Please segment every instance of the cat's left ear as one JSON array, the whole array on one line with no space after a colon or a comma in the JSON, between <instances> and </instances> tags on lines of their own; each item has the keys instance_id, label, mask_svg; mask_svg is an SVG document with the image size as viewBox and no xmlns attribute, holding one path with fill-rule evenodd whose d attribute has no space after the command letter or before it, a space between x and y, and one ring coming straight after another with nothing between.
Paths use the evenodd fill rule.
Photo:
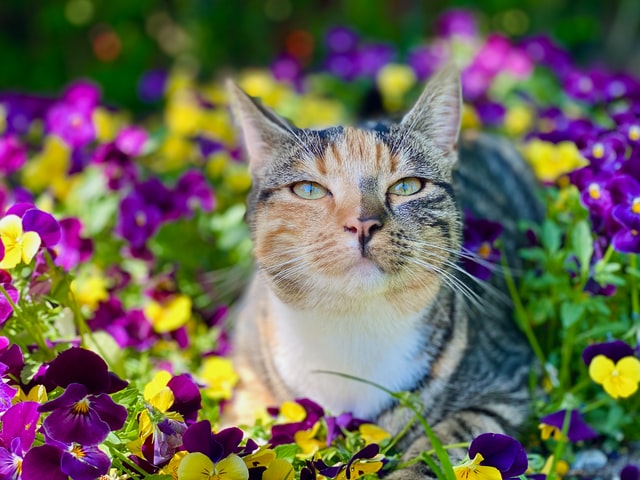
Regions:
<instances>
[{"instance_id":1,"label":"cat's left ear","mask_svg":"<svg viewBox=\"0 0 640 480\"><path fill-rule=\"evenodd\" d=\"M440 148L447 152L455 151L457 147L462 107L462 101L459 69L451 65L442 69L433 75L428 82L423 92L413 107L403 118L400 125L410 131L419 133L427 137Z\"/></svg>"},{"instance_id":2,"label":"cat's left ear","mask_svg":"<svg viewBox=\"0 0 640 480\"><path fill-rule=\"evenodd\" d=\"M241 128L243 134L245 147L249 158L249 168L252 174L259 173L269 164L279 149L293 138L292 127L283 119L270 110L258 103L231 80L227 80L227 87L232 115Z\"/></svg>"}]
</instances>

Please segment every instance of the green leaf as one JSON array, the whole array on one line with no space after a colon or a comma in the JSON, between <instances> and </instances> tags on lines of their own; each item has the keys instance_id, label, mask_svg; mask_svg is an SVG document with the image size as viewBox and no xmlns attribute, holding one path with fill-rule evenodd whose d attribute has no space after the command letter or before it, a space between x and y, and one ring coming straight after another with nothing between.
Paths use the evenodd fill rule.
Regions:
<instances>
[{"instance_id":1,"label":"green leaf","mask_svg":"<svg viewBox=\"0 0 640 480\"><path fill-rule=\"evenodd\" d=\"M579 261L580 265L582 278L586 278L588 276L591 258L593 254L593 240L590 226L586 220L582 220L575 225L571 235L572 247Z\"/></svg>"},{"instance_id":2,"label":"green leaf","mask_svg":"<svg viewBox=\"0 0 640 480\"><path fill-rule=\"evenodd\" d=\"M560 316L562 324L564 328L569 328L580 320L585 310L585 303L580 303L566 302L561 305L560 312Z\"/></svg>"},{"instance_id":3,"label":"green leaf","mask_svg":"<svg viewBox=\"0 0 640 480\"><path fill-rule=\"evenodd\" d=\"M562 233L562 229L555 223L549 220L545 220L542 226L542 236L541 238L543 246L551 253L557 252L560 248L561 244Z\"/></svg>"},{"instance_id":4,"label":"green leaf","mask_svg":"<svg viewBox=\"0 0 640 480\"><path fill-rule=\"evenodd\" d=\"M291 462L295 460L296 456L301 450L299 446L295 444L287 444L279 445L274 448L277 458L281 458Z\"/></svg>"}]
</instances>

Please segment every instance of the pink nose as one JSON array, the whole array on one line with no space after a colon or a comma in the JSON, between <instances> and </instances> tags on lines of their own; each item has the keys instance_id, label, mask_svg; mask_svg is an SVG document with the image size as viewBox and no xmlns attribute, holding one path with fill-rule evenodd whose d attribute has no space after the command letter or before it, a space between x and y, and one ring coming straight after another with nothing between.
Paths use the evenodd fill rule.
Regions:
<instances>
[{"instance_id":1,"label":"pink nose","mask_svg":"<svg viewBox=\"0 0 640 480\"><path fill-rule=\"evenodd\" d=\"M357 235L360 243L363 248L370 240L374 232L382 227L382 222L378 217L370 216L371 217L359 218L351 218L346 221L344 226L344 230Z\"/></svg>"}]
</instances>

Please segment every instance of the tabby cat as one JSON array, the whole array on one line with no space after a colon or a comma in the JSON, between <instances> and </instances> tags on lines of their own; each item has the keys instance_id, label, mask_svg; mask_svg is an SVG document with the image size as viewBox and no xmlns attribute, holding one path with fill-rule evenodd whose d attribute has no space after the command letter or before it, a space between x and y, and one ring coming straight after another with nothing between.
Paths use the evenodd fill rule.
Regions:
<instances>
[{"instance_id":1,"label":"tabby cat","mask_svg":"<svg viewBox=\"0 0 640 480\"><path fill-rule=\"evenodd\" d=\"M468 441L481 432L515 432L527 417L528 393L527 383L532 357L513 320L509 304L491 294L497 287L480 287L459 268L463 208L504 223L503 238L508 251L513 252L517 243L516 220L538 218L540 213L535 196L535 182L510 143L489 135L459 136L461 109L460 81L456 69L447 68L434 75L412 109L397 124L382 122L317 130L295 128L253 100L235 85L229 85L232 109L243 134L253 185L248 199L247 218L253 241L257 270L239 311L235 334L235 362L242 380L233 408L249 419L259 408L302 396L314 400L334 414L348 411L359 417L374 420L393 434L399 432L414 416L386 393L368 384L326 372L337 372L373 382L393 391L411 391L418 395L424 405L424 416L444 443ZM408 458L431 447L418 424L403 439ZM415 465L409 470L395 472L394 478L429 478L425 465Z\"/></svg>"}]
</instances>

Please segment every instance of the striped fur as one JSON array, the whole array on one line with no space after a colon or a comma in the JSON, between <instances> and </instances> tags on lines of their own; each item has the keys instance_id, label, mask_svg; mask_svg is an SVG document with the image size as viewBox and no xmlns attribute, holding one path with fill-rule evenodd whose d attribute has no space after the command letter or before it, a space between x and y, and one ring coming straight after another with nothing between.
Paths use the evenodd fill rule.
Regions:
<instances>
[{"instance_id":1,"label":"striped fur","mask_svg":"<svg viewBox=\"0 0 640 480\"><path fill-rule=\"evenodd\" d=\"M399 124L374 123L357 128L337 127L319 131L294 129L231 85L232 105L245 137L253 183L248 202L247 220L252 234L257 270L239 310L235 334L235 360L242 382L233 404L237 421L250 420L260 408L298 397L309 397L336 414L346 411L374 420L392 432L399 432L413 417L378 388L325 372L339 372L374 382L394 391L412 391L422 399L425 417L445 442L468 441L479 432L515 432L527 416L527 379L532 355L512 322L510 306L492 296L495 286L479 286L456 265L461 245L461 208L472 208L477 214L505 222L507 249L512 256L517 244L516 221L537 218L541 215L534 196L535 184L512 146L494 136L465 136L458 142L460 103L459 82L455 71L445 70L431 80L417 103ZM300 198L292 191L292 185L310 180L329 190L327 196L314 200ZM408 457L430 446L417 426L403 438ZM409 196L393 195L389 190L399 179L420 178L421 190ZM396 478L430 477L419 464L409 471L395 473Z\"/></svg>"}]
</instances>

